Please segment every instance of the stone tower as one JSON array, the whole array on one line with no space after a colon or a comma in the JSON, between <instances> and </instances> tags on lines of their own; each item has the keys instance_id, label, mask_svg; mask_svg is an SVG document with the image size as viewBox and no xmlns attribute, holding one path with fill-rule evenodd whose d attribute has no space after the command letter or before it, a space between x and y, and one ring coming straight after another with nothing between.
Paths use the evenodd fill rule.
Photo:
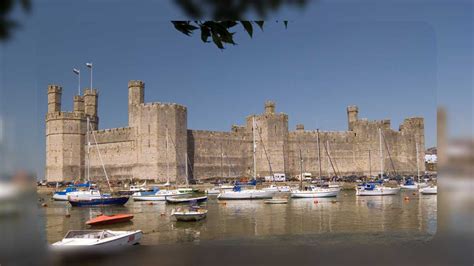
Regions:
<instances>
[{"instance_id":1,"label":"stone tower","mask_svg":"<svg viewBox=\"0 0 474 266\"><path fill-rule=\"evenodd\" d=\"M264 176L270 175L270 165L273 173L285 173L288 163L288 116L283 113L276 114L275 109L275 103L272 101L267 101L264 108L265 112L263 114L247 117L247 130L250 134L252 131L252 125L253 117L255 117L256 129L255 137L257 146L256 150L257 164L257 176L263 177ZM249 165L254 164L251 161Z\"/></svg>"},{"instance_id":2,"label":"stone tower","mask_svg":"<svg viewBox=\"0 0 474 266\"><path fill-rule=\"evenodd\" d=\"M348 106L347 109L348 124L348 128L351 132L352 131L354 127L354 123L357 122L358 118L358 107L353 105L354 106Z\"/></svg>"},{"instance_id":3,"label":"stone tower","mask_svg":"<svg viewBox=\"0 0 474 266\"><path fill-rule=\"evenodd\" d=\"M46 115L46 163L45 176L47 180L54 181L70 181L84 179L84 170L85 154L84 150L85 144L86 126L87 116L91 117L90 118L92 129L97 129L98 125L97 108L97 91L88 89L85 90L84 96L76 95L73 100L73 112L65 112L61 110L61 105L62 87L55 85L48 85L48 112Z\"/></svg>"}]
</instances>

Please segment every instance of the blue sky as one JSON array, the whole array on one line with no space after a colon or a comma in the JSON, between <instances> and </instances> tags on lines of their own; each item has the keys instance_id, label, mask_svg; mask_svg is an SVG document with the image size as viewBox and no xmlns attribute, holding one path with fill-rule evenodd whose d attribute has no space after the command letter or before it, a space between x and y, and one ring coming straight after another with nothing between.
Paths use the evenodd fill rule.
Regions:
<instances>
[{"instance_id":1,"label":"blue sky","mask_svg":"<svg viewBox=\"0 0 474 266\"><path fill-rule=\"evenodd\" d=\"M472 2L466 1L410 2L406 1L330 2L311 3L303 10L284 10L274 14L275 18L288 18L290 22L286 30L281 22L267 21L264 31L256 30L252 40L239 27L235 37L237 44L222 51L211 44L202 44L198 35L188 37L176 31L168 20L185 17L171 4L161 6L148 0L139 4L122 1L117 3L88 1L36 1L31 15L16 13L22 27L8 43L0 44L0 110L5 124L4 137L10 156L2 160L13 167L24 167L37 171L40 177L44 171L44 117L47 109L46 94L47 85L53 83L63 85L63 110L72 110L72 97L77 91L77 82L71 68L78 67L82 70L82 86L88 86L89 80L84 63L90 61L94 63L94 86L100 89L99 110L101 128L127 126L127 81L133 79L140 79L146 82L146 101L175 102L188 106L188 127L192 129L229 130L232 124L242 124L246 115L262 112L265 99L277 102L277 111L288 113L291 130L298 123L305 124L306 129L347 130L346 105L359 105L360 116L372 119L390 118L395 130L405 117L420 116L425 118L426 147L434 146L436 142L436 107L438 103L447 106L449 111L459 115L450 117L451 126L465 135L472 131L472 75L473 71Z\"/></svg>"}]
</instances>

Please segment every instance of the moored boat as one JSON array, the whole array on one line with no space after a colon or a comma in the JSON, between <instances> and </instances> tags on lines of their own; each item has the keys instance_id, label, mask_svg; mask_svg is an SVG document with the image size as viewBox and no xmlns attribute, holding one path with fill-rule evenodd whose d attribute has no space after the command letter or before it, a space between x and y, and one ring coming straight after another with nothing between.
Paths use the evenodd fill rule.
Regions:
<instances>
[{"instance_id":1,"label":"moored boat","mask_svg":"<svg viewBox=\"0 0 474 266\"><path fill-rule=\"evenodd\" d=\"M152 194L144 194L142 193L138 195L133 196L134 201L165 201L167 197L174 196L184 195L188 193L182 193L177 190L160 190Z\"/></svg>"},{"instance_id":2,"label":"moored boat","mask_svg":"<svg viewBox=\"0 0 474 266\"><path fill-rule=\"evenodd\" d=\"M73 198L70 195L69 199L69 203L73 206L77 207L90 206L112 205L122 205L126 204L130 197L126 196L120 196L116 197L110 196L102 196L98 198L81 199L77 199Z\"/></svg>"},{"instance_id":3,"label":"moored boat","mask_svg":"<svg viewBox=\"0 0 474 266\"><path fill-rule=\"evenodd\" d=\"M312 186L310 186L308 190L296 190L291 192L291 197L294 198L318 198L333 197L337 197L339 193L340 189L338 188L324 188Z\"/></svg>"},{"instance_id":4,"label":"moored boat","mask_svg":"<svg viewBox=\"0 0 474 266\"><path fill-rule=\"evenodd\" d=\"M141 230L131 231L122 231L100 230L70 230L66 235L61 241L56 242L52 244L53 248L63 248L67 247L80 246L98 246L111 247L129 245L134 245L139 243L143 234Z\"/></svg>"},{"instance_id":5,"label":"moored boat","mask_svg":"<svg viewBox=\"0 0 474 266\"><path fill-rule=\"evenodd\" d=\"M437 186L432 186L428 187L420 188L419 191L421 194L428 195L436 195L437 193Z\"/></svg>"},{"instance_id":6,"label":"moored boat","mask_svg":"<svg viewBox=\"0 0 474 266\"><path fill-rule=\"evenodd\" d=\"M207 217L207 214L208 210L194 207L191 207L187 208L179 208L172 211L171 216L176 217L174 218L178 221L198 221L203 219Z\"/></svg>"},{"instance_id":7,"label":"moored boat","mask_svg":"<svg viewBox=\"0 0 474 266\"><path fill-rule=\"evenodd\" d=\"M184 196L168 196L170 197L166 197L166 202L169 203L175 204L180 203L200 202L208 201L207 200L207 196L194 197Z\"/></svg>"},{"instance_id":8,"label":"moored boat","mask_svg":"<svg viewBox=\"0 0 474 266\"><path fill-rule=\"evenodd\" d=\"M356 189L356 195L359 196L377 196L392 195L396 195L400 191L400 187L388 187L381 185L380 185L373 183L367 183L362 186L358 186Z\"/></svg>"},{"instance_id":9,"label":"moored boat","mask_svg":"<svg viewBox=\"0 0 474 266\"><path fill-rule=\"evenodd\" d=\"M222 191L217 197L217 199L222 200L233 200L254 199L268 199L272 198L275 192L256 189L246 189L242 190L240 186L236 186L233 190L229 191Z\"/></svg>"},{"instance_id":10,"label":"moored boat","mask_svg":"<svg viewBox=\"0 0 474 266\"><path fill-rule=\"evenodd\" d=\"M100 215L87 221L85 225L101 225L112 224L130 221L134 216L130 214L115 214L113 215Z\"/></svg>"},{"instance_id":11,"label":"moored boat","mask_svg":"<svg viewBox=\"0 0 474 266\"><path fill-rule=\"evenodd\" d=\"M288 203L288 199L282 198L278 198L280 199L274 198L276 199L270 199L264 200L264 203L267 204L286 204Z\"/></svg>"}]
</instances>

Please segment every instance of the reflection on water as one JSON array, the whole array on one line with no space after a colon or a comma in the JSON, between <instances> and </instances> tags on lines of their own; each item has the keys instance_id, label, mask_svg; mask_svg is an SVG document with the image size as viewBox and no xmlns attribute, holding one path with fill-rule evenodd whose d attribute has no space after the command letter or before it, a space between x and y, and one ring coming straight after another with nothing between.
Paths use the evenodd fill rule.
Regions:
<instances>
[{"instance_id":1,"label":"reflection on water","mask_svg":"<svg viewBox=\"0 0 474 266\"><path fill-rule=\"evenodd\" d=\"M176 243L187 242L197 243L202 240L220 240L253 237L263 237L314 234L332 234L375 233L388 234L402 232L408 237L412 232L430 237L435 234L437 223L437 197L432 195L420 195L411 191L402 191L400 195L390 196L380 196L356 197L354 191L342 191L337 199L333 198L325 199L291 199L288 204L268 205L259 200L249 201L219 201L211 197L208 202L203 204L209 210L207 219L197 222L176 222L170 215L171 211L175 206L160 202L149 203L132 201L121 207L71 207L65 202L50 202L49 207L44 209L46 222L46 237L49 243L57 241L63 237L68 230L89 228L84 223L89 219L99 214L128 213L134 214L133 222L103 227L115 230L124 230L141 229L144 233L142 244ZM68 212L71 217L65 217ZM408 196L409 200L404 199Z\"/></svg>"}]
</instances>

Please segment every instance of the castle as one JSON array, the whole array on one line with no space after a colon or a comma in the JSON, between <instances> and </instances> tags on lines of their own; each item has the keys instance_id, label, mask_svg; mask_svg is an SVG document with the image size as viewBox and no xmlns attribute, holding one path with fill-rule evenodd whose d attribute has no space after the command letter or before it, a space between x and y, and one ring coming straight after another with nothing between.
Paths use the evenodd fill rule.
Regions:
<instances>
[{"instance_id":1,"label":"castle","mask_svg":"<svg viewBox=\"0 0 474 266\"><path fill-rule=\"evenodd\" d=\"M393 167L401 174L417 174L417 145L420 171L424 171L424 118L407 118L400 126L398 131L391 129L390 120L370 121L358 118L358 107L352 106L347 107L348 130L340 132L305 130L303 125L297 125L296 130L290 131L288 127L288 115L276 112L275 103L266 101L264 113L246 117L246 125L234 125L230 131L224 132L187 129L187 107L175 103L144 103L145 84L141 81L132 80L128 84L128 127L99 130L98 101L98 90L87 88L82 95L74 96L73 112L65 112L61 110L61 100L62 88L56 85L48 85L48 111L46 115L46 169L45 176L48 181L66 181L86 178L87 158L87 145L86 136L88 119L93 134L91 138L90 161L90 176L92 180L104 177L101 159L110 178L117 180L134 178L143 179L152 179L162 183L167 180L167 172L172 182L184 183L187 172L190 179L202 179L216 177L250 177L253 173L253 144L254 138L256 143L256 162L257 176L263 177L275 173L284 173L290 176L299 175L302 161L304 171L318 176L320 159L323 176L334 176L334 169L341 175L377 175L382 161L386 170L393 172ZM379 128L383 134L383 156L379 151ZM320 148L318 153L318 134Z\"/></svg>"}]
</instances>

